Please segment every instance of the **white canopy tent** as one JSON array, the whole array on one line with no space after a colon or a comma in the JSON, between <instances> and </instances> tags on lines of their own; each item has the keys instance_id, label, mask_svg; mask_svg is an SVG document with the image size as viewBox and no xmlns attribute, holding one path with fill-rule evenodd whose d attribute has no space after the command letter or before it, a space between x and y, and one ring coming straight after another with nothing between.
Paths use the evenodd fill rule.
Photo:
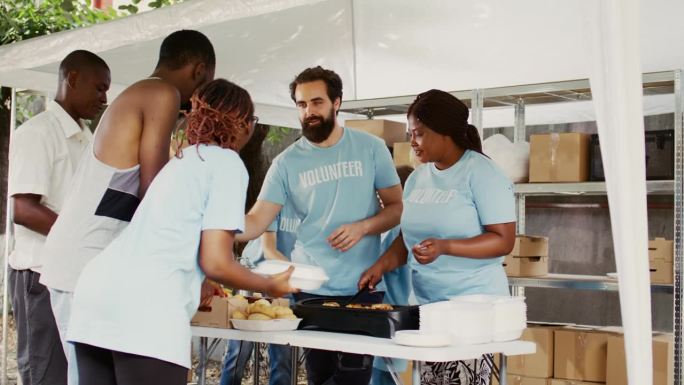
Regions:
<instances>
[{"instance_id":1,"label":"white canopy tent","mask_svg":"<svg viewBox=\"0 0 684 385\"><path fill-rule=\"evenodd\" d=\"M619 90L628 90L625 103L638 107L642 94L635 95L635 71L651 72L684 68L684 53L675 43L684 41L684 30L678 16L684 14L684 2L673 0L626 1L612 0L516 0L422 0L192 0L181 4L82 29L64 32L0 47L0 85L49 91L55 88L58 62L73 49L88 49L101 55L111 67L113 84L110 99L127 85L152 73L161 40L172 31L183 28L202 30L213 41L217 55L216 77L224 77L247 88L257 105L257 113L263 123L295 127L299 126L286 85L302 69L316 64L335 70L344 79L344 100L358 100L416 94L430 88L461 90L590 78L600 86L593 102L586 102L571 115L547 105L535 124L589 120L598 115L604 153L613 159L606 163L612 219L619 219L613 212L626 212L645 203L645 183L638 169L633 173L623 172L631 149L643 146L643 136L633 127L621 133L616 125L643 112L616 108L605 102ZM630 228L613 226L618 262L623 321L625 319L630 384L651 384L650 351L650 320L640 315L651 313L647 271L631 261L646 259L646 216L640 210L635 218L629 218ZM672 112L672 97L647 99L647 111ZM497 126L507 118L494 119L499 110L483 120L486 126ZM637 191L626 199L616 199L618 191ZM641 48L636 53L623 48L631 46ZM614 142L620 151L608 150ZM620 136L631 138L626 142L617 140ZM617 113L621 118L607 119Z\"/></svg>"}]
</instances>

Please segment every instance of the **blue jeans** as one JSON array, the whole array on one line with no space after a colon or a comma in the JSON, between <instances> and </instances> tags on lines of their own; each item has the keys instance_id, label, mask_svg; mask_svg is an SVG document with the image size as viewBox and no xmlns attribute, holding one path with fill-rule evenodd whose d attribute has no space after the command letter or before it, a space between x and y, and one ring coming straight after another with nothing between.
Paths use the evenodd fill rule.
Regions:
<instances>
[{"instance_id":1,"label":"blue jeans","mask_svg":"<svg viewBox=\"0 0 684 385\"><path fill-rule=\"evenodd\" d=\"M229 340L228 345L227 352L224 358L220 381L220 385L240 385L243 377L246 365L252 356L254 347L254 343L250 341L243 341ZM270 373L269 378L269 385L290 385L292 368L291 362L292 352L289 346L269 344L268 349Z\"/></svg>"}]
</instances>

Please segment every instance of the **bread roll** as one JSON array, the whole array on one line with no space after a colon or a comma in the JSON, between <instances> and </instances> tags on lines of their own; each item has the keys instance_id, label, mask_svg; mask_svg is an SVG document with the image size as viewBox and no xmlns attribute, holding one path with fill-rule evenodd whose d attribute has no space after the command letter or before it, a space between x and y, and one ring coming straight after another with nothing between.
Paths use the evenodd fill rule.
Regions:
<instances>
[{"instance_id":1,"label":"bread roll","mask_svg":"<svg viewBox=\"0 0 684 385\"><path fill-rule=\"evenodd\" d=\"M293 310L288 307L280 306L273 306L273 310L274 310L277 317L280 318L281 315L286 315L293 314Z\"/></svg>"},{"instance_id":2,"label":"bread roll","mask_svg":"<svg viewBox=\"0 0 684 385\"><path fill-rule=\"evenodd\" d=\"M293 314L285 314L283 315L278 315L277 318L280 319L297 319L297 316Z\"/></svg>"},{"instance_id":3,"label":"bread roll","mask_svg":"<svg viewBox=\"0 0 684 385\"><path fill-rule=\"evenodd\" d=\"M250 315L256 313L260 313L266 315L270 318L276 318L276 314L274 309L270 306L267 306L263 304L259 304L255 303L250 306L249 313Z\"/></svg>"},{"instance_id":4,"label":"bread roll","mask_svg":"<svg viewBox=\"0 0 684 385\"><path fill-rule=\"evenodd\" d=\"M248 320L270 320L273 318L261 313L253 313L249 315Z\"/></svg>"},{"instance_id":5,"label":"bread roll","mask_svg":"<svg viewBox=\"0 0 684 385\"><path fill-rule=\"evenodd\" d=\"M240 311L234 311L231 318L234 319L243 320L247 319L246 315Z\"/></svg>"},{"instance_id":6,"label":"bread roll","mask_svg":"<svg viewBox=\"0 0 684 385\"><path fill-rule=\"evenodd\" d=\"M261 304L267 306L271 306L271 304L268 300L264 299L260 299L253 303L256 304Z\"/></svg>"}]
</instances>

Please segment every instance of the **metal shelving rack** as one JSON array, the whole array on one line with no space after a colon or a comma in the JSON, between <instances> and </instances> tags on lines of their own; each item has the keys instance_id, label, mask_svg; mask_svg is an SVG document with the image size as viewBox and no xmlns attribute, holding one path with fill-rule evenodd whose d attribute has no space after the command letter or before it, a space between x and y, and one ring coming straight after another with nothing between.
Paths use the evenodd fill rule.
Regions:
<instances>
[{"instance_id":1,"label":"metal shelving rack","mask_svg":"<svg viewBox=\"0 0 684 385\"><path fill-rule=\"evenodd\" d=\"M684 269L682 227L684 216L684 139L683 135L684 113L682 81L682 70L649 73L643 74L644 95L674 94L675 104L674 112L675 144L675 179L667 181L647 181L647 193L654 195L674 195L674 238L675 248L673 285L651 285L652 292L673 293L674 375L674 384L682 384L683 375L682 338L682 300L684 293L682 278ZM513 107L515 112L514 129L514 141L526 140L525 119L525 105L590 100L592 93L587 79L548 83L450 92L470 106L473 123L480 128L483 108L502 106ZM543 196L606 195L606 187L604 182L584 182L580 183L560 183L516 184L517 233L525 234L526 196ZM550 274L544 277L526 278L509 278L513 295L524 295L525 287L607 291L618 291L617 280L602 276ZM343 102L343 111L377 117L385 115L405 114L415 95L387 98L350 101Z\"/></svg>"}]
</instances>

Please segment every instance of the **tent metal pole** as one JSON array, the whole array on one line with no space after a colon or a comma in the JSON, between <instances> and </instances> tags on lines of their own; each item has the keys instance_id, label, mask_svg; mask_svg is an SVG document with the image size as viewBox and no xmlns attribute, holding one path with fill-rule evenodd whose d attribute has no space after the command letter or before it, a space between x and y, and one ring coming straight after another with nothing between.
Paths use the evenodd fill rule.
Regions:
<instances>
[{"instance_id":1,"label":"tent metal pole","mask_svg":"<svg viewBox=\"0 0 684 385\"><path fill-rule=\"evenodd\" d=\"M675 106L674 120L675 138L675 166L674 205L674 235L675 249L674 282L673 326L674 338L674 384L682 384L683 377L682 358L682 300L684 293L684 288L682 284L682 274L684 270L682 227L682 221L684 217L683 187L684 169L684 143L683 130L684 108L682 96L682 70L674 70L674 84Z\"/></svg>"},{"instance_id":2,"label":"tent metal pole","mask_svg":"<svg viewBox=\"0 0 684 385\"><path fill-rule=\"evenodd\" d=\"M0 379L0 384L4 385L8 385L7 367L8 341L8 294L9 288L8 279L10 246L12 242L12 217L11 202L9 194L9 177L8 182L6 205L5 237L4 250L4 257L2 277L3 286L2 301L2 339L1 368L2 376ZM16 122L16 89L12 87L11 94L10 121L9 143L11 144Z\"/></svg>"},{"instance_id":3,"label":"tent metal pole","mask_svg":"<svg viewBox=\"0 0 684 385\"><path fill-rule=\"evenodd\" d=\"M484 97L484 90L479 88L472 91L471 110L471 124L475 126L477 129L481 139L484 140L483 131L483 121Z\"/></svg>"}]
</instances>

